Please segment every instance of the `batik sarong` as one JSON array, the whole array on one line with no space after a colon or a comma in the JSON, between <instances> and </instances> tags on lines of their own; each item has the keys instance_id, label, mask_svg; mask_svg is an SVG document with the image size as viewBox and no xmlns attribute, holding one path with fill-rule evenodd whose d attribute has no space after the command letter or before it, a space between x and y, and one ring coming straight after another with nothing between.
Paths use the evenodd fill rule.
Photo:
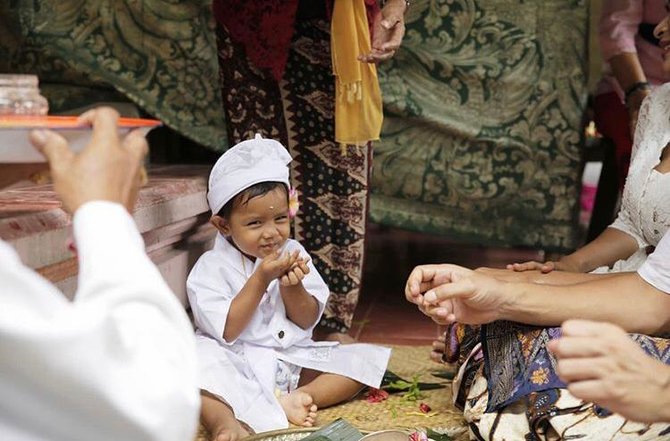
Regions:
<instances>
[{"instance_id":1,"label":"batik sarong","mask_svg":"<svg viewBox=\"0 0 670 441\"><path fill-rule=\"evenodd\" d=\"M560 328L544 328L508 322L497 322L480 328L452 326L446 336L448 352L452 359L459 359L461 366L453 385L455 404L462 409L474 440L551 440L568 439L643 440L670 439L670 423L646 424L630 421L599 406L579 399L570 394L556 373L556 360L545 345L560 334ZM635 334L630 336L649 355L670 365L670 340Z\"/></svg>"}]
</instances>

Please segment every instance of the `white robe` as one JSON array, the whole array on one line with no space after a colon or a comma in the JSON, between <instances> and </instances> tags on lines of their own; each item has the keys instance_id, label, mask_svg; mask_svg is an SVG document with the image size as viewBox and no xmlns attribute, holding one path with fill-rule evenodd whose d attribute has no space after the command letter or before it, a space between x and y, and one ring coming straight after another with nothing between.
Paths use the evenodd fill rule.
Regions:
<instances>
[{"instance_id":1,"label":"white robe","mask_svg":"<svg viewBox=\"0 0 670 441\"><path fill-rule=\"evenodd\" d=\"M280 293L278 280L271 282L249 324L236 340L228 342L222 337L231 303L262 260L258 259L254 264L224 238L218 234L214 248L201 256L188 278L187 290L197 329L196 338L200 369L200 388L224 399L233 409L237 418L246 423L258 432L288 427L288 422L275 394L278 362L346 376L372 387L379 387L390 356L390 349L370 344L340 345L334 342L314 342L311 338L313 328L320 318L308 329L304 330L288 319ZM310 272L302 281L305 288L319 302L319 318L330 294L327 286L310 260ZM284 249L288 251L300 250L301 256L307 257L307 253L299 243L289 239Z\"/></svg>"},{"instance_id":2,"label":"white robe","mask_svg":"<svg viewBox=\"0 0 670 441\"><path fill-rule=\"evenodd\" d=\"M52 284L22 264L12 248L0 240L0 440L101 441L185 441L192 440L196 429L199 405L195 345L189 321L182 307L144 251L144 244L131 218L121 205L98 201L85 204L76 213L73 221L79 261L79 288L73 302L68 301Z\"/></svg>"}]
</instances>

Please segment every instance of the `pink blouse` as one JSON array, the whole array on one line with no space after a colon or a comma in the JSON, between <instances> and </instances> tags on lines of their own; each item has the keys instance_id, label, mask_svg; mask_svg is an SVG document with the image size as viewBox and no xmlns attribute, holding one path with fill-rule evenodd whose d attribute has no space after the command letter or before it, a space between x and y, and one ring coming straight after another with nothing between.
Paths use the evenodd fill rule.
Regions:
<instances>
[{"instance_id":1,"label":"pink blouse","mask_svg":"<svg viewBox=\"0 0 670 441\"><path fill-rule=\"evenodd\" d=\"M599 28L599 38L603 60L607 61L614 56L623 53L637 53L640 63L648 81L654 85L661 84L670 81L670 75L664 72L662 68L663 60L662 56L663 52L659 47L643 39L638 33L638 27L640 23L657 24L669 14L665 8L665 0L605 0L602 5L602 13ZM604 78L598 86L597 94L615 91L623 98L623 92L617 81L611 73L610 66L606 64L603 74Z\"/></svg>"}]
</instances>

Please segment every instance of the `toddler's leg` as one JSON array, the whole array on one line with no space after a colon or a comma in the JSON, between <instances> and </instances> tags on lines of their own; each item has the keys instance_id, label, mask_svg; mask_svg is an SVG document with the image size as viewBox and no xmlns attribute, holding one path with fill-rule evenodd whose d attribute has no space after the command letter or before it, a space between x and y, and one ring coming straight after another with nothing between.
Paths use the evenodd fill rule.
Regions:
<instances>
[{"instance_id":1,"label":"toddler's leg","mask_svg":"<svg viewBox=\"0 0 670 441\"><path fill-rule=\"evenodd\" d=\"M250 435L250 434L235 417L231 408L220 400L207 392L201 390L201 422L209 432L211 436L211 441L237 441Z\"/></svg>"},{"instance_id":2,"label":"toddler's leg","mask_svg":"<svg viewBox=\"0 0 670 441\"><path fill-rule=\"evenodd\" d=\"M314 403L320 408L331 406L342 402L351 399L361 391L364 385L354 380L344 376L328 373L322 373L315 378L310 382L298 388L295 392L302 391L308 394L312 397Z\"/></svg>"}]
</instances>

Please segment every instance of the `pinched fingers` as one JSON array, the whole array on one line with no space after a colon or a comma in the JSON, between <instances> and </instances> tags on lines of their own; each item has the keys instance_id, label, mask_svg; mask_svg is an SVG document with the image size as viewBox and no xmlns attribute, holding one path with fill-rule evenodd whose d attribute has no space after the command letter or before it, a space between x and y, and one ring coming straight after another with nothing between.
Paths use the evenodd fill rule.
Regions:
<instances>
[{"instance_id":1,"label":"pinched fingers","mask_svg":"<svg viewBox=\"0 0 670 441\"><path fill-rule=\"evenodd\" d=\"M94 128L92 139L87 148L94 151L103 151L119 146L118 128L117 130L119 115L117 111L109 107L100 107L88 111L79 116L79 121L83 123L92 125Z\"/></svg>"},{"instance_id":2,"label":"pinched fingers","mask_svg":"<svg viewBox=\"0 0 670 441\"><path fill-rule=\"evenodd\" d=\"M431 289L424 295L424 303L432 305L437 305L443 302L453 299L466 296L467 295L472 294L474 289L471 283L467 280L461 280L463 281L442 284Z\"/></svg>"}]
</instances>

